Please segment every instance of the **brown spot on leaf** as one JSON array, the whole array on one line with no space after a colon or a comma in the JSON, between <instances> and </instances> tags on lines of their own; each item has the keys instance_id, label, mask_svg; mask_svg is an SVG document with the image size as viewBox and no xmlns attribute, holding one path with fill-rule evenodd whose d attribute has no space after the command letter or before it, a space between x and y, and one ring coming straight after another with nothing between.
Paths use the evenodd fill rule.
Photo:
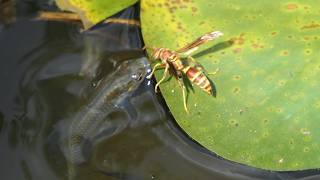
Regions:
<instances>
[{"instance_id":1,"label":"brown spot on leaf","mask_svg":"<svg viewBox=\"0 0 320 180\"><path fill-rule=\"evenodd\" d=\"M283 56L286 56L290 53L286 50L285 50L281 52L282 57Z\"/></svg>"},{"instance_id":2,"label":"brown spot on leaf","mask_svg":"<svg viewBox=\"0 0 320 180\"><path fill-rule=\"evenodd\" d=\"M240 45L240 46L244 44L245 43L244 34L243 33L238 36L231 39L231 41L232 41L234 45Z\"/></svg>"},{"instance_id":3,"label":"brown spot on leaf","mask_svg":"<svg viewBox=\"0 0 320 180\"><path fill-rule=\"evenodd\" d=\"M289 3L291 4L287 4L285 8L288 10L294 10L298 8L298 5L293 3Z\"/></svg>"},{"instance_id":4,"label":"brown spot on leaf","mask_svg":"<svg viewBox=\"0 0 320 180\"><path fill-rule=\"evenodd\" d=\"M174 13L179 9L186 9L188 7L187 3L191 3L193 1L187 0L169 0L165 3L164 4L168 9L171 12L169 13Z\"/></svg>"},{"instance_id":5,"label":"brown spot on leaf","mask_svg":"<svg viewBox=\"0 0 320 180\"><path fill-rule=\"evenodd\" d=\"M265 46L259 43L260 42L251 41L252 44L251 45L252 48L255 49L263 49L264 47Z\"/></svg>"},{"instance_id":6,"label":"brown spot on leaf","mask_svg":"<svg viewBox=\"0 0 320 180\"><path fill-rule=\"evenodd\" d=\"M241 52L241 48L235 48L234 50L233 48L233 53L236 54L240 53Z\"/></svg>"},{"instance_id":7,"label":"brown spot on leaf","mask_svg":"<svg viewBox=\"0 0 320 180\"><path fill-rule=\"evenodd\" d=\"M239 75L234 75L233 78L235 80L240 80L241 78L241 76Z\"/></svg>"},{"instance_id":8,"label":"brown spot on leaf","mask_svg":"<svg viewBox=\"0 0 320 180\"><path fill-rule=\"evenodd\" d=\"M312 29L320 28L320 24L318 23L312 22L311 24L303 26L302 28L301 26L301 30Z\"/></svg>"},{"instance_id":9,"label":"brown spot on leaf","mask_svg":"<svg viewBox=\"0 0 320 180\"><path fill-rule=\"evenodd\" d=\"M272 36L276 36L277 34L277 32L275 30L273 33L272 31L270 35Z\"/></svg>"},{"instance_id":10,"label":"brown spot on leaf","mask_svg":"<svg viewBox=\"0 0 320 180\"><path fill-rule=\"evenodd\" d=\"M195 12L193 13L197 12L197 8L196 7L192 7L192 12Z\"/></svg>"},{"instance_id":11,"label":"brown spot on leaf","mask_svg":"<svg viewBox=\"0 0 320 180\"><path fill-rule=\"evenodd\" d=\"M233 89L233 92L234 94L238 94L240 92L240 88L236 87Z\"/></svg>"},{"instance_id":12,"label":"brown spot on leaf","mask_svg":"<svg viewBox=\"0 0 320 180\"><path fill-rule=\"evenodd\" d=\"M312 51L310 49L306 49L305 51L304 49L304 53L307 55L310 55Z\"/></svg>"},{"instance_id":13,"label":"brown spot on leaf","mask_svg":"<svg viewBox=\"0 0 320 180\"><path fill-rule=\"evenodd\" d=\"M198 24L201 25L205 24L205 21L202 21Z\"/></svg>"}]
</instances>

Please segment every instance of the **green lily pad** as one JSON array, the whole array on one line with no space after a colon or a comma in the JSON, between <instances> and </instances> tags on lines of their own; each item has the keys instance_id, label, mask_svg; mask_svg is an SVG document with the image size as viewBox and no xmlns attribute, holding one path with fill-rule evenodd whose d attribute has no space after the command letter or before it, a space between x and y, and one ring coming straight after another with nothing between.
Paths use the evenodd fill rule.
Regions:
<instances>
[{"instance_id":1,"label":"green lily pad","mask_svg":"<svg viewBox=\"0 0 320 180\"><path fill-rule=\"evenodd\" d=\"M223 32L224 36L201 47L193 56L209 72L220 69L217 75L207 76L215 83L216 97L211 97L194 85L194 91L188 92L188 106L191 114L186 113L183 107L183 103L181 89L176 79L172 78L161 84L160 89L175 119L188 135L208 149L227 159L255 167L271 170L298 170L320 168L320 50L320 11L319 0L292 1L284 1L272 0L268 1L232 0L219 1L197 0L162 0L156 1L142 0L141 4L142 12L141 16L143 36L147 46L158 47L163 47L175 50L194 40L205 33L217 30ZM155 75L158 80L162 77L163 71L159 70Z\"/></svg>"},{"instance_id":2,"label":"green lily pad","mask_svg":"<svg viewBox=\"0 0 320 180\"><path fill-rule=\"evenodd\" d=\"M80 17L86 29L92 26L108 17L129 6L137 2L139 0L116 0L118 1L110 0L92 0L88 1L80 0L56 0L57 5L60 9L77 13Z\"/></svg>"}]
</instances>

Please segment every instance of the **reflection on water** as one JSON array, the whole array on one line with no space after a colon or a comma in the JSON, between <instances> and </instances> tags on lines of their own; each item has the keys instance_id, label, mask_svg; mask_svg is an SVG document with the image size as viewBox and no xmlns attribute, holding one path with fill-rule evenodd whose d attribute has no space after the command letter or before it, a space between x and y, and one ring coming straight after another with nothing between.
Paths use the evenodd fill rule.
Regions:
<instances>
[{"instance_id":1,"label":"reflection on water","mask_svg":"<svg viewBox=\"0 0 320 180\"><path fill-rule=\"evenodd\" d=\"M70 134L70 127L78 127L91 109L85 110L99 93L104 94L102 86L105 79L114 78L108 82L118 81L113 75L128 59L137 59L141 57L141 52L134 50L142 47L139 29L113 24L96 26L92 31L85 33L79 33L80 26L73 24L30 21L24 17L18 17L15 23L4 27L0 33L0 87L0 154L1 158L0 167L1 179L70 179L70 169L74 167L73 177L77 179L127 179L131 180L152 179L320 179L319 171L315 170L296 172L272 172L252 168L225 160L209 152L188 138L176 125L162 101L154 92L152 86L148 86L148 80L144 80L138 88L120 101L116 101L99 109L97 121L88 124L86 131L71 131L71 132L82 132L84 138L76 144L80 151L81 160L70 165L70 154L68 154L68 138ZM20 1L20 7L26 7L31 6L35 10L40 1L35 3ZM130 9L119 15L131 17L137 12ZM93 51L98 54L90 55ZM76 123L77 116L80 124Z\"/></svg>"},{"instance_id":2,"label":"reflection on water","mask_svg":"<svg viewBox=\"0 0 320 180\"><path fill-rule=\"evenodd\" d=\"M15 20L15 7L14 9L15 2L12 0L1 0L0 3L0 23L7 24L13 23ZM0 27L0 32L1 30L1 25Z\"/></svg>"}]
</instances>

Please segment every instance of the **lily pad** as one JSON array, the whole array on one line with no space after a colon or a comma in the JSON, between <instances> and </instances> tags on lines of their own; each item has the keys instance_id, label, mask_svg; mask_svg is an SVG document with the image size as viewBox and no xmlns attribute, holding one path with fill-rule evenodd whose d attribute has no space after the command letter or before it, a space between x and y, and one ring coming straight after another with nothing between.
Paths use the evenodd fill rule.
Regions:
<instances>
[{"instance_id":1,"label":"lily pad","mask_svg":"<svg viewBox=\"0 0 320 180\"><path fill-rule=\"evenodd\" d=\"M271 170L298 170L320 168L320 80L320 11L319 0L291 1L280 1L274 0L253 2L249 0L227 0L223 1L191 0L161 0L157 1L141 0L142 12L141 16L143 36L147 46L168 48L172 50L176 50L205 33L217 30L223 32L224 36L201 47L193 56L209 72L220 69L217 75L207 75L215 83L216 97L211 97L195 85L188 95L188 106L191 114L186 113L183 107L182 93L176 78L169 79L160 86L161 92L177 122L189 136L208 149L227 159L255 167ZM158 80L162 77L163 71L159 70L155 75Z\"/></svg>"},{"instance_id":2,"label":"lily pad","mask_svg":"<svg viewBox=\"0 0 320 180\"><path fill-rule=\"evenodd\" d=\"M80 0L56 0L57 5L60 9L77 13L80 17L86 29L92 26L108 17L129 6L137 2L137 0L116 0L118 1L110 0L92 0L88 1Z\"/></svg>"}]
</instances>

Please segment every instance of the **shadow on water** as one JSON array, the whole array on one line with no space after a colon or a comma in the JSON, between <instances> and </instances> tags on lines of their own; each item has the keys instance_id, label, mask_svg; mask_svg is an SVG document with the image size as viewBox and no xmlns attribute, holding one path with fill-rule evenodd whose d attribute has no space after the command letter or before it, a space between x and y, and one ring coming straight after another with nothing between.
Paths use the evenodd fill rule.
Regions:
<instances>
[{"instance_id":1,"label":"shadow on water","mask_svg":"<svg viewBox=\"0 0 320 180\"><path fill-rule=\"evenodd\" d=\"M83 126L87 130L81 137L79 147L83 161L72 164L68 163L68 155L64 150L65 145L64 138L70 137L70 122L77 122L77 114L82 111L89 110L96 94L104 94L100 87L103 80L111 78L110 82L116 81L115 73L127 60L141 58L142 54L136 50L143 46L139 27L130 27L117 24L101 24L86 33L79 33L80 25L57 22L49 22L31 21L27 17L33 17L37 10L52 6L41 1L19 1L17 6L25 10L17 10L17 18L15 23L3 26L0 32L0 81L1 85L0 92L0 154L1 158L0 167L1 179L70 179L70 168L76 168L74 178L79 179L126 179L130 180L151 179L320 179L319 171L313 170L290 172L279 172L267 171L250 167L225 160L210 152L189 138L179 127L173 119L163 100L153 92L154 81L144 80L138 88L120 101L112 101L111 106L102 106L97 112L100 117L94 122ZM138 6L134 6L116 15L122 17L138 18ZM227 44L219 44L202 53L210 53L227 47Z\"/></svg>"}]
</instances>

